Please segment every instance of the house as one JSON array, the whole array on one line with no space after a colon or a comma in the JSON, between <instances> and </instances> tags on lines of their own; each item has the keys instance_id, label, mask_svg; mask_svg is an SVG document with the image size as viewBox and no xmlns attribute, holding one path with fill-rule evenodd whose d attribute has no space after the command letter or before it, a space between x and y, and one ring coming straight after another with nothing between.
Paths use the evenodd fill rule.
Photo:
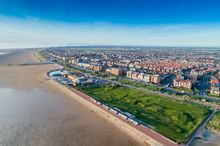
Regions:
<instances>
[{"instance_id":1,"label":"house","mask_svg":"<svg viewBox=\"0 0 220 146\"><path fill-rule=\"evenodd\" d=\"M220 82L218 78L214 77L212 77L210 82L211 86L211 88L210 93L216 95L216 96L220 96Z\"/></svg>"},{"instance_id":2,"label":"house","mask_svg":"<svg viewBox=\"0 0 220 146\"><path fill-rule=\"evenodd\" d=\"M123 70L118 68L108 68L110 69L106 69L106 73L107 72L111 74L116 76L123 75Z\"/></svg>"},{"instance_id":3,"label":"house","mask_svg":"<svg viewBox=\"0 0 220 146\"><path fill-rule=\"evenodd\" d=\"M159 74L154 74L156 75L152 75L150 79L151 81L151 83L158 84L161 82L161 78Z\"/></svg>"}]
</instances>

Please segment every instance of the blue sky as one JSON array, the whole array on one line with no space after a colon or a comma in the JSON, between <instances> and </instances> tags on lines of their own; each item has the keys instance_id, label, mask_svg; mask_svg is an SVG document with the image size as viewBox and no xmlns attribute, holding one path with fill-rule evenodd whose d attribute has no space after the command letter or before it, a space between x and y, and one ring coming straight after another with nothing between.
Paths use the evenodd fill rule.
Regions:
<instances>
[{"instance_id":1,"label":"blue sky","mask_svg":"<svg viewBox=\"0 0 220 146\"><path fill-rule=\"evenodd\" d=\"M143 45L166 46L220 46L220 0L0 0L0 48L34 47L43 46L71 45L105 44L110 45Z\"/></svg>"}]
</instances>

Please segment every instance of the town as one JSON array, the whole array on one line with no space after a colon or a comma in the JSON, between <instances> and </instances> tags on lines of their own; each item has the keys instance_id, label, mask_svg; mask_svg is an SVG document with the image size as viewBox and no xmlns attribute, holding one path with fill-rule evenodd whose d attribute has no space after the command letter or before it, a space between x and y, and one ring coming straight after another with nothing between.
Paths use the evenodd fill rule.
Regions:
<instances>
[{"instance_id":1,"label":"town","mask_svg":"<svg viewBox=\"0 0 220 146\"><path fill-rule=\"evenodd\" d=\"M220 86L219 82L220 78L220 54L218 50L208 48L209 53L205 48L180 48L146 47L110 47L82 46L80 47L61 47L49 48L41 50L41 55L51 63L59 64L60 68L49 73L49 76L53 78L62 85L66 86L78 94L82 97L107 111L111 112L120 117L124 120L134 125L141 131L148 130L157 132L160 135L153 135L153 139L157 139L161 143L189 145L195 137L203 137L199 134L201 130L220 108ZM167 137L164 140L163 136Z\"/></svg>"},{"instance_id":2,"label":"town","mask_svg":"<svg viewBox=\"0 0 220 146\"><path fill-rule=\"evenodd\" d=\"M99 49L95 48L87 48L79 50L80 49L76 47L67 49L63 48L51 48L46 50L49 55L58 60L63 62L70 67L77 68L81 70L93 72L93 75L109 77L113 76L116 77L126 77L126 79L141 83L159 87L165 89L165 88L172 89L183 92L189 92L200 95L204 97L208 96L219 97L220 95L220 88L219 84L220 76L220 54L215 52L207 54L207 52L202 50L190 50L190 48L186 48L185 50L176 50L176 48L169 48L169 50L163 51L163 48L153 49L149 48L145 49L131 49L126 50L126 48L103 48Z\"/></svg>"}]
</instances>

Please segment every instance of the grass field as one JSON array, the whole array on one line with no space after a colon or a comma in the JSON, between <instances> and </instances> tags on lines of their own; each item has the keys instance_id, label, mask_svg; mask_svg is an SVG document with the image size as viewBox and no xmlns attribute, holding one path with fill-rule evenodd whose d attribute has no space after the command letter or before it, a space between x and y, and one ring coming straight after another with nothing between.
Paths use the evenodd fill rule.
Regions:
<instances>
[{"instance_id":1,"label":"grass field","mask_svg":"<svg viewBox=\"0 0 220 146\"><path fill-rule=\"evenodd\" d=\"M79 89L88 95L102 102L111 106L119 108L123 111L127 111L131 113L144 123L154 127L154 130L158 132L172 140L178 142L184 142L193 131L209 112L209 110L205 108L200 106L169 99L165 97L149 93L144 92L129 88L123 87L119 87L108 85L98 86L79 87Z\"/></svg>"},{"instance_id":2,"label":"grass field","mask_svg":"<svg viewBox=\"0 0 220 146\"><path fill-rule=\"evenodd\" d=\"M118 80L116 81L122 84L126 84L131 85L137 87L146 88L146 89L155 91L159 88L158 87L151 85L146 85L139 83L135 81L131 81L126 79L122 80Z\"/></svg>"}]
</instances>

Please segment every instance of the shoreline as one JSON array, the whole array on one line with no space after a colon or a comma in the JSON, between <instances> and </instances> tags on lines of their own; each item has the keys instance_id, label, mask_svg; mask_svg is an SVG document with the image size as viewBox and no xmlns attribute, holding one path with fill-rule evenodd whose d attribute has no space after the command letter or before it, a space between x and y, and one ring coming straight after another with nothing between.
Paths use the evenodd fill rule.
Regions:
<instances>
[{"instance_id":1,"label":"shoreline","mask_svg":"<svg viewBox=\"0 0 220 146\"><path fill-rule=\"evenodd\" d=\"M11 146L17 145L28 146L28 145L37 146L39 145L44 146L58 146L65 145L78 146L82 145L87 146L96 146L100 145L117 146L141 146L145 144L139 142L105 119L91 111L76 100L70 98L75 95L69 93L54 85L54 81L53 83L45 73L60 66L56 64L30 65L24 66L20 65L16 66L9 66L7 62L14 64L21 61L37 60L38 58L29 51L12 53L4 57L0 57L1 63L0 67L2 74L0 78L1 82L0 86L1 88L0 92L2 96L1 101L1 107L2 111L0 115L2 118L0 126L0 131L2 131L0 135L0 144Z\"/></svg>"},{"instance_id":2,"label":"shoreline","mask_svg":"<svg viewBox=\"0 0 220 146\"><path fill-rule=\"evenodd\" d=\"M90 110L97 115L106 120L111 124L120 130L125 134L129 136L141 144L149 146L149 145L156 146L168 145L169 146L176 145L164 137L164 139L168 141L169 144L160 144L159 142L145 134L141 130L137 128L132 124L126 121L112 113L104 109L100 106L98 106L91 101L90 98L92 98L79 91L75 89L74 92L67 87L64 86L60 84L56 81L52 79L45 73L49 73L51 71L49 70L48 70L45 72L40 73L40 77L38 77L44 80L45 78L49 84L54 85L55 85L55 88L59 88L60 90L64 92L68 95L73 99L83 106ZM34 54L37 52L33 52L29 53L29 52L23 56L21 56L27 58L27 60L32 59L30 60L39 61L41 57L39 54ZM52 64L54 65L49 65L52 69L52 70L57 68L59 66L56 64ZM87 100L81 96L85 96L89 98L88 100ZM151 130L151 134L153 132L156 134L158 134L156 132L152 131ZM46 79L50 78L49 80ZM29 54L28 56L26 55Z\"/></svg>"},{"instance_id":3,"label":"shoreline","mask_svg":"<svg viewBox=\"0 0 220 146\"><path fill-rule=\"evenodd\" d=\"M74 88L69 88L65 86L62 85L55 80L53 79L49 76L49 72L47 72L47 77L51 78L50 79L51 84L55 85L57 87L70 95L70 97L77 101L84 106L89 109L96 113L98 115L104 118L114 125L115 126L124 132L125 132L130 136L141 143L146 145L159 146L175 146L179 145L174 142L156 132L151 130L152 129L147 129L147 128L141 125L138 126L134 125L120 117L119 117L113 113L110 112L102 106L95 103L91 101L91 97L78 90Z\"/></svg>"}]
</instances>

